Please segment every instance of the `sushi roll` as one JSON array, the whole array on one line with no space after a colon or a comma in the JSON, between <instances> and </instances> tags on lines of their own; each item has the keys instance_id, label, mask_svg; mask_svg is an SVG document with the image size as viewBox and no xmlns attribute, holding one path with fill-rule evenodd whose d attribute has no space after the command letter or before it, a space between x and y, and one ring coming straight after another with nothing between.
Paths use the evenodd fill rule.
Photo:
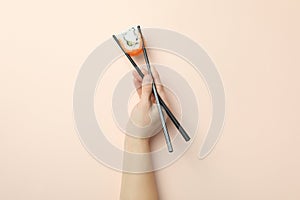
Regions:
<instances>
[{"instance_id":1,"label":"sushi roll","mask_svg":"<svg viewBox=\"0 0 300 200\"><path fill-rule=\"evenodd\" d=\"M128 30L118 35L117 36L121 46L125 52L131 56L135 56L139 55L142 51L142 45L141 36L137 28L138 27L133 27Z\"/></svg>"}]
</instances>

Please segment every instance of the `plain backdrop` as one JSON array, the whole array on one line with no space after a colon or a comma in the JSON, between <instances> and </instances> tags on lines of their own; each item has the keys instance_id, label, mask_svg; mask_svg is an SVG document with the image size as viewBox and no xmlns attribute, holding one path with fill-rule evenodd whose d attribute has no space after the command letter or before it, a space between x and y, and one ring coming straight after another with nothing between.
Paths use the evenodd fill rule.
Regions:
<instances>
[{"instance_id":1,"label":"plain backdrop","mask_svg":"<svg viewBox=\"0 0 300 200\"><path fill-rule=\"evenodd\" d=\"M113 34L136 24L146 27L167 28L187 35L202 46L215 63L222 77L226 95L226 120L222 136L213 152L205 160L198 160L197 154L204 135L197 137L193 144L183 157L169 167L156 172L161 200L201 199L210 200L249 200L258 199L265 200L300 199L300 130L299 123L300 81L299 36L300 2L296 0L231 0L225 1L219 0L207 1L195 0L109 1L64 1L12 0L0 2L0 199L7 200L75 200L118 199L120 188L121 173L103 166L91 157L81 144L77 135L73 118L72 99L74 84L82 63L95 48Z\"/></svg>"}]
</instances>

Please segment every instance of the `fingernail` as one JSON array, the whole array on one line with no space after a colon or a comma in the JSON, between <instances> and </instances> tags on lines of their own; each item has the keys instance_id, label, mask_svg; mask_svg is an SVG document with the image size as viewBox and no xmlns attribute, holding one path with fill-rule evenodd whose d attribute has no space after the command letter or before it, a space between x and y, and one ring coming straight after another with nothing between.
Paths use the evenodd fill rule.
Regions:
<instances>
[{"instance_id":1,"label":"fingernail","mask_svg":"<svg viewBox=\"0 0 300 200\"><path fill-rule=\"evenodd\" d=\"M147 68L144 64L141 68L147 71Z\"/></svg>"},{"instance_id":2,"label":"fingernail","mask_svg":"<svg viewBox=\"0 0 300 200\"><path fill-rule=\"evenodd\" d=\"M152 80L151 76L147 74L147 76L146 74L143 78L143 85L145 84L149 84L153 81Z\"/></svg>"}]
</instances>

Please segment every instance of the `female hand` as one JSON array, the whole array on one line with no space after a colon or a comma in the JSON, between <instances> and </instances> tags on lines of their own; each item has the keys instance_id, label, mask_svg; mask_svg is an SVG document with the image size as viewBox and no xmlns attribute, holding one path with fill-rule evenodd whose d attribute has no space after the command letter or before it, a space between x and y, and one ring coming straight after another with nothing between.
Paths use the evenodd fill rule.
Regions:
<instances>
[{"instance_id":1,"label":"female hand","mask_svg":"<svg viewBox=\"0 0 300 200\"><path fill-rule=\"evenodd\" d=\"M144 74L143 80L136 71L133 71L133 81L138 94L140 98L139 102L133 109L128 123L126 129L127 134L136 138L149 138L153 136L160 131L162 127L157 107L156 102L154 96L152 92L152 78L145 69L141 69ZM154 67L150 67L157 87L157 90L163 100L167 104L165 91L161 83L159 75L157 71Z\"/></svg>"}]
</instances>

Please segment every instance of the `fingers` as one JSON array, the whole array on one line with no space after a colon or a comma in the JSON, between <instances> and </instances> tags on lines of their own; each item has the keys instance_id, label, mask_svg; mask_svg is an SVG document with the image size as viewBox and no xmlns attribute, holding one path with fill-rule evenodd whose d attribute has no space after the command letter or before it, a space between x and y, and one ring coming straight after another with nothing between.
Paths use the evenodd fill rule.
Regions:
<instances>
[{"instance_id":1,"label":"fingers","mask_svg":"<svg viewBox=\"0 0 300 200\"><path fill-rule=\"evenodd\" d=\"M161 84L160 76L159 75L155 67L151 66L151 70L155 81L157 84ZM132 71L132 74L135 81L136 78L136 82L139 83L139 82L142 83L142 78L137 71L133 70L135 71ZM146 68L144 66L141 70L144 75L148 74L148 72ZM138 85L139 87L141 86L139 85Z\"/></svg>"},{"instance_id":2,"label":"fingers","mask_svg":"<svg viewBox=\"0 0 300 200\"><path fill-rule=\"evenodd\" d=\"M151 66L151 70L154 78L155 84L156 82L156 87L159 94L164 93L162 82L161 83L160 77L158 72L154 66Z\"/></svg>"},{"instance_id":3,"label":"fingers","mask_svg":"<svg viewBox=\"0 0 300 200\"><path fill-rule=\"evenodd\" d=\"M165 96L166 96L165 93L164 88L161 82L160 77L158 72L154 66L151 66L151 71L153 75L157 90L160 95L164 100L166 99ZM142 94L142 90L143 80L140 76L138 72L134 71L132 72L134 85L139 96L141 98ZM145 66L141 70L144 75L146 76L148 73L148 72ZM150 93L150 102L156 103L154 102L156 102L153 94L151 95ZM152 83L152 78L150 75L151 81ZM151 87L152 89L152 86Z\"/></svg>"},{"instance_id":4,"label":"fingers","mask_svg":"<svg viewBox=\"0 0 300 200\"><path fill-rule=\"evenodd\" d=\"M156 83L161 83L160 77L159 74L154 66L151 66L151 71L153 75L154 79Z\"/></svg>"},{"instance_id":5,"label":"fingers","mask_svg":"<svg viewBox=\"0 0 300 200\"><path fill-rule=\"evenodd\" d=\"M137 92L139 96L140 97L141 97L142 91L142 77L137 73L139 72L133 71L132 72L133 78L133 82ZM143 74L147 74L147 71L144 69L141 70Z\"/></svg>"},{"instance_id":6,"label":"fingers","mask_svg":"<svg viewBox=\"0 0 300 200\"><path fill-rule=\"evenodd\" d=\"M141 97L142 89L142 82L135 78L133 80L134 85L139 96L140 97Z\"/></svg>"},{"instance_id":7,"label":"fingers","mask_svg":"<svg viewBox=\"0 0 300 200\"><path fill-rule=\"evenodd\" d=\"M152 79L150 75L149 74L145 74L145 75L142 82L142 87L141 100L140 100L143 105L148 107L149 106L150 108L151 103L151 99L150 99L152 92Z\"/></svg>"},{"instance_id":8,"label":"fingers","mask_svg":"<svg viewBox=\"0 0 300 200\"><path fill-rule=\"evenodd\" d=\"M142 77L138 74L138 72L134 70L133 72L132 70L132 74L134 78L135 79L136 79L141 82L142 81Z\"/></svg>"},{"instance_id":9,"label":"fingers","mask_svg":"<svg viewBox=\"0 0 300 200\"><path fill-rule=\"evenodd\" d=\"M164 87L161 81L160 76L158 72L154 66L151 66L151 70L154 78L154 80L156 84L157 91L162 99L165 103L168 107L169 105L167 98L166 91L165 93ZM155 99L154 102L155 103L156 103Z\"/></svg>"}]
</instances>

